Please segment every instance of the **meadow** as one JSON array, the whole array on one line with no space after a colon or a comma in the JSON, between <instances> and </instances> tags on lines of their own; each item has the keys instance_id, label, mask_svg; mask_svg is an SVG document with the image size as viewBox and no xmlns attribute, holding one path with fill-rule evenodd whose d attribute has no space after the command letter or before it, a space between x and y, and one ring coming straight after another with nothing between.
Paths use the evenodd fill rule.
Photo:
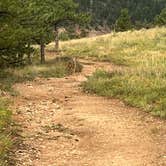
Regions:
<instances>
[{"instance_id":1,"label":"meadow","mask_svg":"<svg viewBox=\"0 0 166 166\"><path fill-rule=\"evenodd\" d=\"M166 118L166 27L156 28L145 30L147 29L143 29L138 31L130 31L126 32L114 33L102 36L98 36L93 38L86 38L78 40L74 40L61 43L62 55L73 56L83 58L90 58L94 60L103 61L108 61L116 65L123 67L121 71L115 70L112 74L105 71L96 71L83 85L84 90L93 93L103 96L110 97L115 97L124 101L128 105L140 108L155 115ZM48 47L48 49L52 49L51 43Z\"/></svg>"}]
</instances>

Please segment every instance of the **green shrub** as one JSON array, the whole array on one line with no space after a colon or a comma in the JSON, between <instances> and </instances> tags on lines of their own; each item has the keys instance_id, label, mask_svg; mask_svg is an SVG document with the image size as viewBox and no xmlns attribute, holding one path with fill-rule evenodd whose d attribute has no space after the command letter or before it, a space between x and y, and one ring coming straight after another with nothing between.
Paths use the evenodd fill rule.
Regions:
<instances>
[{"instance_id":1,"label":"green shrub","mask_svg":"<svg viewBox=\"0 0 166 166\"><path fill-rule=\"evenodd\" d=\"M91 93L95 93L102 96L111 97L116 97L123 100L126 104L140 108L153 114L161 117L166 118L166 97L165 93L166 89L166 80L161 80L153 79L153 77L142 77L142 75L137 73L133 74L128 72L121 73L117 72L112 73L108 73L104 71L96 71L92 76L88 78L88 81L83 84L83 86L84 90L89 92Z\"/></svg>"},{"instance_id":2,"label":"green shrub","mask_svg":"<svg viewBox=\"0 0 166 166\"><path fill-rule=\"evenodd\" d=\"M131 19L129 15L129 13L128 9L123 9L122 8L121 13L115 24L115 30L118 31L123 31L121 32L129 30L132 28Z\"/></svg>"},{"instance_id":3,"label":"green shrub","mask_svg":"<svg viewBox=\"0 0 166 166\"><path fill-rule=\"evenodd\" d=\"M69 36L68 32L61 32L59 35L59 40L65 41L70 40L70 36Z\"/></svg>"},{"instance_id":4,"label":"green shrub","mask_svg":"<svg viewBox=\"0 0 166 166\"><path fill-rule=\"evenodd\" d=\"M164 8L161 12L160 14L155 17L155 24L161 26L166 26L166 8Z\"/></svg>"}]
</instances>

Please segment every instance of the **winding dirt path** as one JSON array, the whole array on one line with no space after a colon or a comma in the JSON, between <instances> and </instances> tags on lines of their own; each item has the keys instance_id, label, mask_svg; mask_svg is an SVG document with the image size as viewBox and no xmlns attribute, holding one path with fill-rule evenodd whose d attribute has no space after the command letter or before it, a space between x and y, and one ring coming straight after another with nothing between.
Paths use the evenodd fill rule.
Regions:
<instances>
[{"instance_id":1,"label":"winding dirt path","mask_svg":"<svg viewBox=\"0 0 166 166\"><path fill-rule=\"evenodd\" d=\"M114 67L108 63L96 62L88 63L84 60L84 69L82 73L73 75L65 78L59 79L52 78L48 79L36 79L35 81L22 84L18 84L14 87L21 93L15 100L15 112L17 120L20 124L22 129L21 136L23 141L20 145L19 150L16 150L17 166L101 166L166 166L166 122L160 120L138 110L126 106L120 101L86 94L81 91L80 84L81 82L86 80L86 76L91 74L98 68L103 68L112 71Z\"/></svg>"}]
</instances>

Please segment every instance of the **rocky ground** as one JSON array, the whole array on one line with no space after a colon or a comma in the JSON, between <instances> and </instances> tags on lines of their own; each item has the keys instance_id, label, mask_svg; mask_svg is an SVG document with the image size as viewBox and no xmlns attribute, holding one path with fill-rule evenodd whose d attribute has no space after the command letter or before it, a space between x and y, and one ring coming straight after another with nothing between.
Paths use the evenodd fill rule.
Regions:
<instances>
[{"instance_id":1,"label":"rocky ground","mask_svg":"<svg viewBox=\"0 0 166 166\"><path fill-rule=\"evenodd\" d=\"M21 94L14 98L14 104L13 106L15 118L19 125L22 143L21 141L18 148L15 152L17 166L166 166L166 122L151 116L139 110L125 106L123 103L118 100L104 98L93 95L83 93L80 86L81 83L86 80L86 76L91 74L98 68L104 68L110 71L114 70L114 66L105 62L91 62L83 60L82 61L84 68L83 72L78 74L59 79L53 78L45 79L37 78L33 81L15 85L15 89Z\"/></svg>"}]
</instances>

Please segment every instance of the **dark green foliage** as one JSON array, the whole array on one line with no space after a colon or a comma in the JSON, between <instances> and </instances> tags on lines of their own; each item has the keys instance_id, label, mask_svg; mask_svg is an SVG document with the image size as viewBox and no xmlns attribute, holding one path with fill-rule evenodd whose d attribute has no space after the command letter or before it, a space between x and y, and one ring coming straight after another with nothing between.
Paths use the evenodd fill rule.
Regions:
<instances>
[{"instance_id":1,"label":"dark green foliage","mask_svg":"<svg viewBox=\"0 0 166 166\"><path fill-rule=\"evenodd\" d=\"M0 28L1 26L0 33L0 67L17 66L24 64L28 60L31 64L31 55L34 50L32 46L36 44L40 45L41 51L41 62L44 63L45 61L45 45L52 41L54 38L54 33L57 37L56 31L59 26L63 27L67 26L72 23L76 23L81 25L89 22L89 18L87 14L80 13L77 9L78 5L72 0L47 0L49 1L41 0L29 0L25 1L19 0L2 0L0 3Z\"/></svg>"},{"instance_id":2,"label":"dark green foliage","mask_svg":"<svg viewBox=\"0 0 166 166\"><path fill-rule=\"evenodd\" d=\"M124 9L120 11L122 12L121 13L115 24L115 30L118 31L123 31L121 32L126 31L132 28L131 21L131 19L129 15L128 9Z\"/></svg>"},{"instance_id":3,"label":"dark green foliage","mask_svg":"<svg viewBox=\"0 0 166 166\"><path fill-rule=\"evenodd\" d=\"M0 35L0 63L1 67L7 65L7 64L11 65L15 65L17 63L22 63L23 61L24 56L29 50L26 45L27 41L25 40L28 32L27 33L20 24L19 22L20 20L19 16L21 13L21 5L19 2L19 0L10 0L12 1L7 0L0 2L0 14L1 12L0 19L0 28L1 26ZM1 13L6 13L4 14Z\"/></svg>"},{"instance_id":4,"label":"dark green foliage","mask_svg":"<svg viewBox=\"0 0 166 166\"><path fill-rule=\"evenodd\" d=\"M119 16L122 9L127 8L129 11L130 17L131 15L132 24L136 25L139 21L140 28L143 27L149 26L149 23L153 23L154 17L160 13L162 9L166 7L166 1L164 0L90 0L76 0L80 5L80 10L88 12L92 14L92 26L95 27L99 25L109 25L110 28L113 28L115 23Z\"/></svg>"},{"instance_id":5,"label":"dark green foliage","mask_svg":"<svg viewBox=\"0 0 166 166\"><path fill-rule=\"evenodd\" d=\"M165 8L161 11L160 15L156 16L155 21L156 24L160 26L166 26L166 8Z\"/></svg>"}]
</instances>

